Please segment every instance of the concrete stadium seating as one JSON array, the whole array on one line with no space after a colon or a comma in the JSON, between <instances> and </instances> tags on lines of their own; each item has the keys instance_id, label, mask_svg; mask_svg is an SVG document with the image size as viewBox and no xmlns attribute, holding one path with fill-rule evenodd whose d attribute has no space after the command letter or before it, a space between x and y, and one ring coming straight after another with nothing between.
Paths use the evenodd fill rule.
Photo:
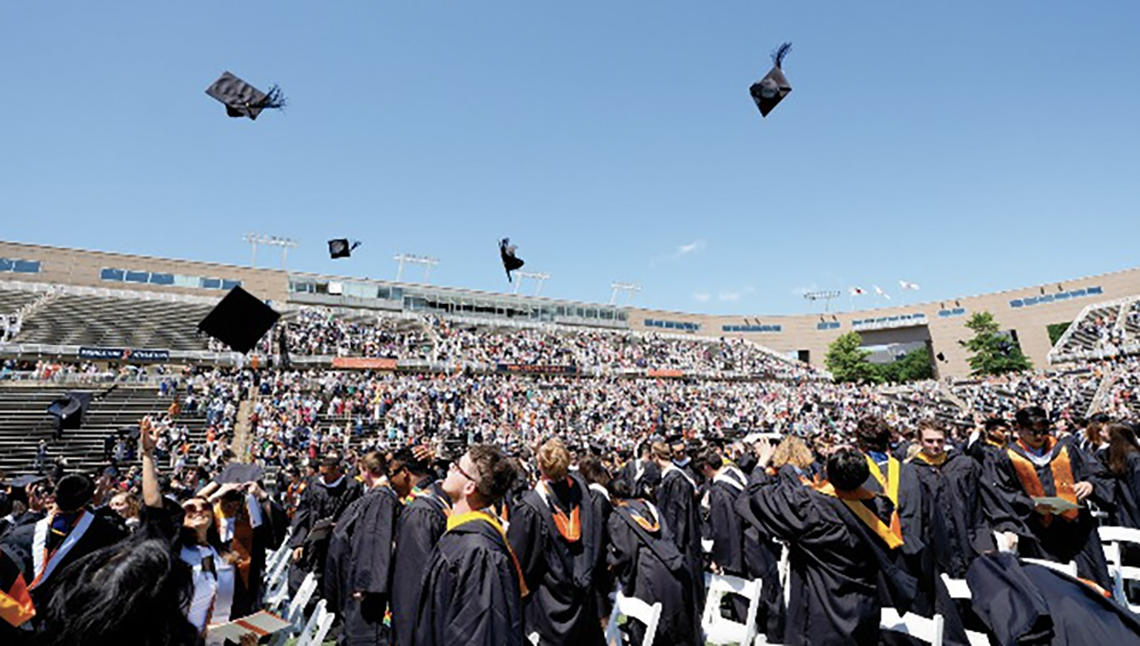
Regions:
<instances>
[{"instance_id":1,"label":"concrete stadium seating","mask_svg":"<svg viewBox=\"0 0 1140 646\"><path fill-rule=\"evenodd\" d=\"M50 472L51 460L61 455L67 459L69 471L79 470L88 472L108 466L103 459L104 438L115 430L136 424L144 415L164 413L171 402L168 398L160 398L154 387L121 386L99 401L91 404L81 429L65 431L60 441L53 440L53 418L45 411L54 398L73 390L97 392L106 389L93 387L28 385L0 385L0 470L10 475L34 473L35 456L39 439L47 440ZM183 415L178 417L177 422L189 427L191 441L198 445L204 444L205 415Z\"/></svg>"},{"instance_id":2,"label":"concrete stadium seating","mask_svg":"<svg viewBox=\"0 0 1140 646\"><path fill-rule=\"evenodd\" d=\"M15 338L15 342L61 345L83 345L115 347L149 348L192 351L206 349L206 338L197 332L197 324L211 309L211 305L192 303L118 298L73 294L59 294L23 323L22 332Z\"/></svg>"}]
</instances>

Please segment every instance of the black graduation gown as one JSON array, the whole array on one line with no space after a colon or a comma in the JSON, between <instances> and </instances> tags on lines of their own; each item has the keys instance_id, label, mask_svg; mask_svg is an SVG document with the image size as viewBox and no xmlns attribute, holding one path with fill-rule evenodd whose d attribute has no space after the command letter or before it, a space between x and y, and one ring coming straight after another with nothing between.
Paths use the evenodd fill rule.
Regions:
<instances>
[{"instance_id":1,"label":"black graduation gown","mask_svg":"<svg viewBox=\"0 0 1140 646\"><path fill-rule=\"evenodd\" d=\"M778 643L782 641L785 629L785 608L782 585L778 568L782 549L779 543L756 517L751 508L750 496L767 484L775 484L777 477L791 484L802 484L793 467L785 465L776 476L769 475L764 469L756 469L747 488L734 502L734 511L742 519L743 538L742 547L745 578L762 580L761 598L762 602L757 614L758 629L766 635L769 642Z\"/></svg>"},{"instance_id":2,"label":"black graduation gown","mask_svg":"<svg viewBox=\"0 0 1140 646\"><path fill-rule=\"evenodd\" d=\"M524 632L527 636L538 633L540 644L571 644L585 646L604 643L596 602L594 573L603 547L603 522L599 509L584 483L573 474L568 481L554 483L550 488L549 505L555 505L568 515L574 507L578 507L581 526L579 539L572 542L563 537L555 526L552 510L537 491L532 490L525 493L513 508L507 536L518 559L530 594L523 600Z\"/></svg>"},{"instance_id":3,"label":"black graduation gown","mask_svg":"<svg viewBox=\"0 0 1140 646\"><path fill-rule=\"evenodd\" d=\"M291 549L301 546L305 547L301 561L290 564L289 580L290 592L294 593L308 572L314 572L319 579L323 577L325 561L329 543L329 538L306 543L309 532L318 521L330 518L335 522L349 505L361 495L362 488L359 482L347 475L334 487L327 487L319 476L313 478L305 490L293 518L292 533L288 544Z\"/></svg>"},{"instance_id":4,"label":"black graduation gown","mask_svg":"<svg viewBox=\"0 0 1140 646\"><path fill-rule=\"evenodd\" d=\"M657 507L661 515L661 523L668 529L668 534L684 557L696 590L696 601L698 610L702 607L704 602L700 512L694 484L677 468L670 468L663 471L661 482L657 492Z\"/></svg>"},{"instance_id":5,"label":"black graduation gown","mask_svg":"<svg viewBox=\"0 0 1140 646\"><path fill-rule=\"evenodd\" d=\"M780 481L760 487L750 494L750 505L757 519L772 535L789 544L789 602L783 643L789 646L847 646L851 644L875 644L878 639L882 599L886 599L902 613L907 611L916 593L917 581L901 567L899 549L891 550L840 499L825 495L805 486ZM884 497L878 496L864 503L886 523L892 506Z\"/></svg>"},{"instance_id":6,"label":"black graduation gown","mask_svg":"<svg viewBox=\"0 0 1140 646\"><path fill-rule=\"evenodd\" d=\"M613 507L607 490L599 484L589 484L588 490L600 516L602 527L601 549L598 550L597 562L594 568L594 586L595 606L598 613L599 620L608 618L612 610L612 604L609 598L614 589L614 579L607 565L607 557L609 541L608 523L612 513Z\"/></svg>"},{"instance_id":7,"label":"black graduation gown","mask_svg":"<svg viewBox=\"0 0 1140 646\"><path fill-rule=\"evenodd\" d=\"M992 642L1003 645L1024 644L1066 646L1117 646L1140 643L1140 618L1105 598L1091 587L1045 567L1034 565L1020 565L1012 554L991 554L979 557L970 568L966 578L971 589L973 610L989 629Z\"/></svg>"},{"instance_id":8,"label":"black graduation gown","mask_svg":"<svg viewBox=\"0 0 1140 646\"><path fill-rule=\"evenodd\" d=\"M392 585L392 555L400 504L396 494L387 486L370 488L363 496L351 503L341 516L331 538L325 567L324 594L331 608L335 610L343 624L337 643L342 646L369 646L390 643L390 632L384 621ZM362 593L361 599L354 598L354 593Z\"/></svg>"},{"instance_id":9,"label":"black graduation gown","mask_svg":"<svg viewBox=\"0 0 1140 646\"><path fill-rule=\"evenodd\" d=\"M52 595L54 581L62 570L80 558L102 548L107 547L129 537L128 533L120 526L89 510L87 513L93 516L91 524L70 550L58 563L50 575L33 587L35 579L33 549L36 523L20 525L9 532L4 538L3 542L10 554L18 560L27 583L34 603L37 608L45 608Z\"/></svg>"},{"instance_id":10,"label":"black graduation gown","mask_svg":"<svg viewBox=\"0 0 1140 646\"><path fill-rule=\"evenodd\" d=\"M1128 455L1124 474L1112 476L1114 509L1112 515L1112 524L1114 525L1140 529L1140 453L1133 452Z\"/></svg>"},{"instance_id":11,"label":"black graduation gown","mask_svg":"<svg viewBox=\"0 0 1140 646\"><path fill-rule=\"evenodd\" d=\"M735 502L744 489L727 477L716 477L706 490L707 508L703 516L702 534L704 538L712 540L711 559L727 574L740 577L745 573L743 544L744 538L743 519L735 512Z\"/></svg>"},{"instance_id":12,"label":"black graduation gown","mask_svg":"<svg viewBox=\"0 0 1140 646\"><path fill-rule=\"evenodd\" d=\"M1095 522L1086 505L1081 505L1077 519L1069 521L1057 515L1047 520L1044 515L1036 513L1032 499L1026 492L1014 468L1009 451L1029 460L1024 448L1015 441L1006 451L996 455L989 461L983 473L984 485L990 488L990 495L984 497L984 512L993 531L1016 533L1019 537L1018 551L1021 556L1051 560L1063 563L1075 560L1079 575L1107 588L1112 586ZM1050 464L1042 466L1032 464L1046 496L1055 496L1057 492L1051 466L1064 449L1069 458L1074 483L1090 480L1092 474L1080 451L1071 446L1067 440L1058 440L1050 452ZM1093 500L1099 496L1094 488Z\"/></svg>"},{"instance_id":13,"label":"black graduation gown","mask_svg":"<svg viewBox=\"0 0 1140 646\"><path fill-rule=\"evenodd\" d=\"M444 533L437 544L427 565L417 606L413 644L417 646L520 646L524 643L519 576L507 544L496 528L484 520L475 520L458 525Z\"/></svg>"},{"instance_id":14,"label":"black graduation gown","mask_svg":"<svg viewBox=\"0 0 1140 646\"><path fill-rule=\"evenodd\" d=\"M618 477L628 484L638 496L654 496L660 483L661 475L660 467L652 460L633 459L626 463L620 472Z\"/></svg>"},{"instance_id":15,"label":"black graduation gown","mask_svg":"<svg viewBox=\"0 0 1140 646\"><path fill-rule=\"evenodd\" d=\"M955 578L962 578L976 554L995 549L992 533L984 519L979 491L981 469L975 461L961 453L951 452L941 466L933 465L923 460L921 454L911 462L927 503L928 517L924 523L928 528L927 543L939 572L944 572Z\"/></svg>"},{"instance_id":16,"label":"black graduation gown","mask_svg":"<svg viewBox=\"0 0 1140 646\"><path fill-rule=\"evenodd\" d=\"M424 571L434 548L446 529L447 514L451 506L437 481L406 505L397 519L396 546L394 556L394 581L399 583L392 588L390 599L394 642L402 645L411 644L414 636L416 606L419 599Z\"/></svg>"},{"instance_id":17,"label":"black graduation gown","mask_svg":"<svg viewBox=\"0 0 1140 646\"><path fill-rule=\"evenodd\" d=\"M667 528L660 523L660 516L649 502L638 500L629 500L616 503L608 522L609 546L608 563L623 594L650 603L662 602L662 612L654 642L662 644L691 645L697 643L699 635L699 615L695 615L695 587L684 558L668 535ZM630 643L639 644L643 640L645 627L638 622L633 621L626 624L631 635ZM647 529L635 520L635 515L645 520L653 529Z\"/></svg>"}]
</instances>

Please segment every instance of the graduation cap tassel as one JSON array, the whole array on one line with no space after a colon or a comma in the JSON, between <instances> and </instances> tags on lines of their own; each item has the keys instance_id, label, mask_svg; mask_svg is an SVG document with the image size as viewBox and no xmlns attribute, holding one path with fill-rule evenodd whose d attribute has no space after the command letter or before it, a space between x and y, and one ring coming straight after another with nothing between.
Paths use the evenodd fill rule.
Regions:
<instances>
[{"instance_id":1,"label":"graduation cap tassel","mask_svg":"<svg viewBox=\"0 0 1140 646\"><path fill-rule=\"evenodd\" d=\"M274 84L270 88L265 98L257 106L266 109L282 109L288 104L279 85Z\"/></svg>"},{"instance_id":2,"label":"graduation cap tassel","mask_svg":"<svg viewBox=\"0 0 1140 646\"><path fill-rule=\"evenodd\" d=\"M782 61L790 51L792 44L789 42L785 42L778 47L772 55L773 62L777 68L782 67Z\"/></svg>"},{"instance_id":3,"label":"graduation cap tassel","mask_svg":"<svg viewBox=\"0 0 1140 646\"><path fill-rule=\"evenodd\" d=\"M350 252L355 250L356 249L362 244L361 241L353 241L349 249Z\"/></svg>"}]
</instances>

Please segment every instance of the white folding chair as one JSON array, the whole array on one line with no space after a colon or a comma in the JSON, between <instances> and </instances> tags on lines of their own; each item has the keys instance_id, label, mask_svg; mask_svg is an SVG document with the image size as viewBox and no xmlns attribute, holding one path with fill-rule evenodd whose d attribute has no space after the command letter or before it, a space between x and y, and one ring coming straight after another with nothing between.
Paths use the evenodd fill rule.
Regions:
<instances>
[{"instance_id":1,"label":"white folding chair","mask_svg":"<svg viewBox=\"0 0 1140 646\"><path fill-rule=\"evenodd\" d=\"M271 646L279 646L284 644L294 632L302 629L305 624L304 611L316 590L317 582L315 575L310 572L305 577L294 596L289 602L282 618L292 624L293 628L280 631L274 634L270 642Z\"/></svg>"},{"instance_id":2,"label":"white folding chair","mask_svg":"<svg viewBox=\"0 0 1140 646\"><path fill-rule=\"evenodd\" d=\"M295 646L321 646L335 618L335 614L327 610L326 600L321 599L317 604L313 612L302 629Z\"/></svg>"},{"instance_id":3,"label":"white folding chair","mask_svg":"<svg viewBox=\"0 0 1140 646\"><path fill-rule=\"evenodd\" d=\"M972 593L965 579L957 579L951 578L947 573L941 573L941 579L947 590L950 597L956 600L972 600ZM970 646L989 646L990 642L988 636L984 633L976 631L966 630L966 635Z\"/></svg>"},{"instance_id":4,"label":"white folding chair","mask_svg":"<svg viewBox=\"0 0 1140 646\"><path fill-rule=\"evenodd\" d=\"M745 646L751 646L757 636L756 621L760 600L762 582L758 579L749 581L735 576L711 574L706 577L707 595L701 621L701 628L705 635L705 642L709 644L739 644ZM733 594L745 597L749 601L744 623L733 621L722 616L721 611L721 599L727 594Z\"/></svg>"},{"instance_id":5,"label":"white folding chair","mask_svg":"<svg viewBox=\"0 0 1140 646\"><path fill-rule=\"evenodd\" d=\"M1136 613L1140 613L1140 603L1134 605L1127 596L1126 581L1134 585L1140 585L1140 567L1123 565L1123 546L1129 544L1134 545L1140 548L1140 530L1131 528L1114 526L1103 526L1098 528L1098 533L1104 549L1106 558L1114 583L1113 595L1119 604Z\"/></svg>"},{"instance_id":6,"label":"white folding chair","mask_svg":"<svg viewBox=\"0 0 1140 646\"><path fill-rule=\"evenodd\" d=\"M662 610L662 605L659 601L651 605L644 601L633 597L627 597L619 590L615 593L613 608L605 633L605 641L607 646L622 646L622 635L619 624L619 618L623 616L629 618L636 619L646 626L645 635L641 646L652 646Z\"/></svg>"},{"instance_id":7,"label":"white folding chair","mask_svg":"<svg viewBox=\"0 0 1140 646\"><path fill-rule=\"evenodd\" d=\"M904 634L927 643L933 646L942 646L943 642L944 622L943 618L939 613L930 618L910 613L900 615L895 608L884 607L881 611L880 630Z\"/></svg>"},{"instance_id":8,"label":"white folding chair","mask_svg":"<svg viewBox=\"0 0 1140 646\"><path fill-rule=\"evenodd\" d=\"M1062 563L1041 559L1020 557L1020 561L1025 564L1032 564L1042 566L1067 575L1075 578L1077 575L1077 566L1075 562L1071 561L1067 563Z\"/></svg>"}]
</instances>

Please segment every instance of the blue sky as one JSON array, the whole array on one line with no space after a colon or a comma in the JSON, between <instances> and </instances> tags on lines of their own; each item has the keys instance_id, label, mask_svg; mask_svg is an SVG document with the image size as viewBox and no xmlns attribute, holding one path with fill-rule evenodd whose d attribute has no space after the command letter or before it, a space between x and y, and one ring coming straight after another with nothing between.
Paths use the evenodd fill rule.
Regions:
<instances>
[{"instance_id":1,"label":"blue sky","mask_svg":"<svg viewBox=\"0 0 1140 646\"><path fill-rule=\"evenodd\" d=\"M0 109L0 239L248 264L247 230L298 239L290 268L378 278L394 278L396 250L437 256L432 282L490 290L507 290L494 245L500 235L511 235L530 269L549 273L544 295L605 302L612 279L641 283L637 304L673 310L747 314L807 312L798 290L880 285L900 299L899 278L922 285L909 299L936 300L1120 269L1137 264L1140 161L1139 4L1036 2L480 2L4 3L0 10L0 64L7 88ZM279 82L291 102L285 113L265 113L257 122L229 118L202 90L224 69L263 87ZM795 44L784 66L795 90L766 120L753 107L746 89L770 67L769 52L784 39ZM341 235L364 241L354 259L332 263L323 241Z\"/></svg>"}]
</instances>

